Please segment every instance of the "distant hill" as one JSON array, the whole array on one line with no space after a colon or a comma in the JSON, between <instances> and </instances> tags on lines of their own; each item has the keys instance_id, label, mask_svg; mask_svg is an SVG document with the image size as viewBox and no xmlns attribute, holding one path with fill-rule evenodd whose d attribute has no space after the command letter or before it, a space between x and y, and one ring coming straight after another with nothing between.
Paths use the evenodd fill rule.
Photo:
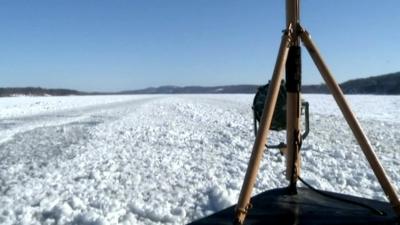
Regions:
<instances>
[{"instance_id":1,"label":"distant hill","mask_svg":"<svg viewBox=\"0 0 400 225\"><path fill-rule=\"evenodd\" d=\"M246 93L255 93L258 87L264 84L258 85L231 85L207 87L201 86L186 86L182 87L178 86L168 86L152 87L144 89L115 92L84 92L66 89L46 89L38 87L14 88L0 88L0 97L9 96L25 95L32 96L46 96L85 95L117 94L189 94L212 93L219 94ZM358 79L350 80L340 84L342 89L345 94L371 94L392 95L396 95L400 94L400 72ZM330 93L325 85L321 84L322 85L302 85L302 93Z\"/></svg>"},{"instance_id":2,"label":"distant hill","mask_svg":"<svg viewBox=\"0 0 400 225\"><path fill-rule=\"evenodd\" d=\"M388 94L395 95L400 94L400 72L395 73L358 79L350 80L340 84L342 89L345 94ZM168 86L154 87L138 90L120 92L123 94L166 94L189 93L255 93L258 87L263 84L258 85L239 85L217 86L212 87L192 86L186 86L182 87L176 86ZM302 93L329 93L329 92L325 84L319 85L302 85Z\"/></svg>"},{"instance_id":3,"label":"distant hill","mask_svg":"<svg viewBox=\"0 0 400 225\"><path fill-rule=\"evenodd\" d=\"M186 94L192 93L190 94L199 93L255 93L257 89L258 85L227 85L225 86L204 87L202 86L186 86L182 87L178 86L167 86L153 87L139 90L127 91L119 92L122 94L183 94L188 93Z\"/></svg>"},{"instance_id":4,"label":"distant hill","mask_svg":"<svg viewBox=\"0 0 400 225\"><path fill-rule=\"evenodd\" d=\"M395 73L388 74L377 76L372 76L372 77L350 80L340 84L341 88L345 94L361 94L396 95L400 94L400 71ZM302 87L303 93L329 93L328 89L327 89L326 85L307 85Z\"/></svg>"},{"instance_id":5,"label":"distant hill","mask_svg":"<svg viewBox=\"0 0 400 225\"><path fill-rule=\"evenodd\" d=\"M400 94L400 72L389 74L384 75L371 77L367 78L351 80L343 83L339 86L343 89L345 93L353 94L396 94Z\"/></svg>"},{"instance_id":6,"label":"distant hill","mask_svg":"<svg viewBox=\"0 0 400 225\"><path fill-rule=\"evenodd\" d=\"M25 95L28 96L44 96L48 95L53 96L57 96L76 95L81 95L85 94L84 92L80 92L75 90L63 89L46 89L38 87L24 87L22 88L0 88L0 97L11 96Z\"/></svg>"}]
</instances>

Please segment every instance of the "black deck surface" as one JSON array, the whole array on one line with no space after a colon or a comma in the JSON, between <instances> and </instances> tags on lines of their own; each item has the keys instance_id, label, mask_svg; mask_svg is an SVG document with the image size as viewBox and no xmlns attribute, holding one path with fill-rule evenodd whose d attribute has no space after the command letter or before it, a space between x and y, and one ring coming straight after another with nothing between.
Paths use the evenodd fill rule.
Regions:
<instances>
[{"instance_id":1,"label":"black deck surface","mask_svg":"<svg viewBox=\"0 0 400 225\"><path fill-rule=\"evenodd\" d=\"M299 187L297 195L289 195L286 189L276 189L265 192L253 197L251 201L253 208L250 209L245 221L245 225L273 225L284 224L313 225L326 224L330 225L349 224L354 224L358 225L365 224L399 225L400 221L393 211L390 204L383 202L334 193L326 192L325 193L349 200L359 202L367 205L384 213L384 215L380 215L368 208L327 197L309 189ZM204 218L190 223L190 225L232 225L235 205L226 209Z\"/></svg>"}]
</instances>

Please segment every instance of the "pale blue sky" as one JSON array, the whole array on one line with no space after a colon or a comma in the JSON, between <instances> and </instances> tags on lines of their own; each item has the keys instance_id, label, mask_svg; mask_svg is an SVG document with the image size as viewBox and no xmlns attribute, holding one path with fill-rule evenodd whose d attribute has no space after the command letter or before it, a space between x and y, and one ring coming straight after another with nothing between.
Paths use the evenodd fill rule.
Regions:
<instances>
[{"instance_id":1,"label":"pale blue sky","mask_svg":"<svg viewBox=\"0 0 400 225\"><path fill-rule=\"evenodd\" d=\"M163 85L214 85L237 84L263 84L270 79L284 23L284 1L248 0L144 0L138 1L116 0L64 0L33 1L1 0L0 5L0 86L38 86L52 88L68 88L89 91L112 91L134 89ZM400 71L399 53L400 49L400 0L302 0L301 18L303 26L309 30L339 82L355 78ZM318 73L311 63L307 53L303 48L303 83L314 84L322 81Z\"/></svg>"}]
</instances>

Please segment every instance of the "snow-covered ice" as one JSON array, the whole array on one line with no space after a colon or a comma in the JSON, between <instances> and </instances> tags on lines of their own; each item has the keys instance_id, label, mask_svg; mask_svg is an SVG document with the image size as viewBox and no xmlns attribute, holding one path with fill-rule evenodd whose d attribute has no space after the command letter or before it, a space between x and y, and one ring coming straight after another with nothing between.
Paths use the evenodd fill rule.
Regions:
<instances>
[{"instance_id":1,"label":"snow-covered ice","mask_svg":"<svg viewBox=\"0 0 400 225\"><path fill-rule=\"evenodd\" d=\"M184 224L236 203L254 140L251 107L253 95L137 95L131 96L37 97L0 98L0 224L86 224L90 225L111 224ZM330 95L304 95L305 99L310 102L311 132L303 143L302 156L302 177L317 188L387 201L380 187L350 131ZM400 96L362 96L352 95L347 97L391 179L396 186L400 187L400 151L400 123L397 118L400 113ZM266 151L253 194L269 189L287 185L283 174L285 162L277 151ZM270 143L283 141L284 133L272 132Z\"/></svg>"}]
</instances>

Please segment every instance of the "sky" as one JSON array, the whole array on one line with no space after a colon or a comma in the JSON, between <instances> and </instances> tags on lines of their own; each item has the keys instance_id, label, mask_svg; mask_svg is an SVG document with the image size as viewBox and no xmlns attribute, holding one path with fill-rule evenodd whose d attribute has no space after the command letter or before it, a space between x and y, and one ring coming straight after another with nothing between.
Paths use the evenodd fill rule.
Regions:
<instances>
[{"instance_id":1,"label":"sky","mask_svg":"<svg viewBox=\"0 0 400 225\"><path fill-rule=\"evenodd\" d=\"M0 0L0 87L38 86L48 88L66 88L87 91L112 91L129 90L164 85L201 85L206 86L240 84L265 84L271 77L285 21L284 1L248 0L66 0L37 0L33 1ZM365 77L400 71L400 24L400 0L301 0L301 24L309 31L338 82ZM303 84L319 84L323 81L303 47Z\"/></svg>"}]
</instances>

